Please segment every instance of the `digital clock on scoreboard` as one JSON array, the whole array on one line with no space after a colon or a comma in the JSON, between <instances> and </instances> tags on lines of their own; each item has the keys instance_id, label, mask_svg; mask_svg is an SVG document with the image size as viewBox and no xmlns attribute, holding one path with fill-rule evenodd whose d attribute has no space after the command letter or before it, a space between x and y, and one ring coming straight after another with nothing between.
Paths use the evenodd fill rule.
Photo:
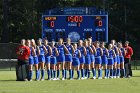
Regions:
<instances>
[{"instance_id":1,"label":"digital clock on scoreboard","mask_svg":"<svg viewBox=\"0 0 140 93\"><path fill-rule=\"evenodd\" d=\"M80 39L85 39L91 37L92 37L93 41L99 40L97 41L103 41L107 42L108 40L108 16L106 15L43 15L42 18L42 38L47 37L50 42L53 39L57 41L60 37L61 38L65 39L69 37L74 42L78 41Z\"/></svg>"}]
</instances>

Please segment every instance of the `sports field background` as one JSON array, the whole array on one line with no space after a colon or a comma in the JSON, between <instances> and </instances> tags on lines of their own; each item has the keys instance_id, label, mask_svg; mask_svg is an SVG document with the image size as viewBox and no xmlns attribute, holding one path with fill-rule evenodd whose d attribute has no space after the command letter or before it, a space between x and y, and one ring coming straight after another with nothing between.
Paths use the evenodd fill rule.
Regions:
<instances>
[{"instance_id":1,"label":"sports field background","mask_svg":"<svg viewBox=\"0 0 140 93\"><path fill-rule=\"evenodd\" d=\"M128 78L112 79L104 79L100 80L96 79L96 80L91 79L85 80L69 80L61 81L63 80L55 81L46 81L48 80L42 81L31 81L33 82L25 81L15 81L16 79L15 71L0 71L0 93L139 93L140 91L140 70L133 70L133 76L132 78ZM46 77L47 79L47 76Z\"/></svg>"}]
</instances>

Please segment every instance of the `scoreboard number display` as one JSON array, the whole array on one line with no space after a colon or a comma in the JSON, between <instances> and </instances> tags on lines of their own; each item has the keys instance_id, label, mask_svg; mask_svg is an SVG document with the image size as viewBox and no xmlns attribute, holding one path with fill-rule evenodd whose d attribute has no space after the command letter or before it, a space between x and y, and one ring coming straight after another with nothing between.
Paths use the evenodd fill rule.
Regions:
<instances>
[{"instance_id":1,"label":"scoreboard number display","mask_svg":"<svg viewBox=\"0 0 140 93\"><path fill-rule=\"evenodd\" d=\"M101 41L108 42L108 15L43 15L42 18L42 38L46 38L50 41L53 40L58 41L59 38L63 38L65 40L67 38L71 38L72 42L76 42L80 39L82 40L87 38L92 37L93 41Z\"/></svg>"}]
</instances>

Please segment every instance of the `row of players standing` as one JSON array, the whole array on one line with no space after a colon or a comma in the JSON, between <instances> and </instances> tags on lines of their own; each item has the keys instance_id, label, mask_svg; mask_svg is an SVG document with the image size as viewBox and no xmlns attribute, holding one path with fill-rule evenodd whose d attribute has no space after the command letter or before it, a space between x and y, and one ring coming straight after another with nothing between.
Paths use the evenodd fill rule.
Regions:
<instances>
[{"instance_id":1,"label":"row of players standing","mask_svg":"<svg viewBox=\"0 0 140 93\"><path fill-rule=\"evenodd\" d=\"M108 48L105 47L105 43L103 42L99 42L97 41L93 43L91 38L88 38L88 40L83 40L85 41L79 40L78 45L78 47L76 43L75 42L72 46L71 42L72 41L68 38L66 42L66 45L63 44L63 39L60 38L58 43L55 47L55 41L52 41L50 46L49 44L48 46L48 42L45 38L43 41L44 44L42 44L42 40L40 39L37 41L38 45L36 45L35 40L27 40L27 41L26 45L31 48L30 49L31 53L29 59L29 79L31 82L32 78L33 70L32 72L33 65L35 66L36 76L36 80L44 80L45 69L46 67L47 72L48 80L52 79L55 80L59 80L60 78L60 69L62 69L62 80L64 80L68 78L67 75L67 71L69 71L69 78L71 81L74 77L74 70L76 67L77 75L77 79L86 79L90 78L90 72L94 73L93 74L92 78L95 79L96 79L96 70L98 70L98 79L102 79L102 69L106 70L105 71L104 79L111 78L116 78L125 77L124 60L125 50L123 47L122 43L119 42L116 46L115 44L115 40L112 40L110 44L109 43ZM41 78L40 75L40 71L41 73ZM120 76L120 72L122 73ZM81 71L81 75L80 73Z\"/></svg>"}]
</instances>

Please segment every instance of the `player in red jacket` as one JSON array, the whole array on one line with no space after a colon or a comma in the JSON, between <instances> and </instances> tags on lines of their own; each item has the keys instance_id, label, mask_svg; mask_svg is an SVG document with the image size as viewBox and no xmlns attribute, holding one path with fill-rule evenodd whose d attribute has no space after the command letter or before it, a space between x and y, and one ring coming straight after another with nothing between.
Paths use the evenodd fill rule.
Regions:
<instances>
[{"instance_id":1,"label":"player in red jacket","mask_svg":"<svg viewBox=\"0 0 140 93\"><path fill-rule=\"evenodd\" d=\"M30 48L29 47L25 45L25 39L23 39L22 38L21 43L18 47L16 51L16 53L18 56L18 65L21 65L29 63L28 62L28 61L30 54Z\"/></svg>"},{"instance_id":2,"label":"player in red jacket","mask_svg":"<svg viewBox=\"0 0 140 93\"><path fill-rule=\"evenodd\" d=\"M129 42L127 40L125 43L125 48L124 46L125 50L126 53L124 58L125 62L125 67L126 73L126 77L130 78L132 75L131 65L130 60L131 62L131 57L133 54L133 49L129 46Z\"/></svg>"}]
</instances>

